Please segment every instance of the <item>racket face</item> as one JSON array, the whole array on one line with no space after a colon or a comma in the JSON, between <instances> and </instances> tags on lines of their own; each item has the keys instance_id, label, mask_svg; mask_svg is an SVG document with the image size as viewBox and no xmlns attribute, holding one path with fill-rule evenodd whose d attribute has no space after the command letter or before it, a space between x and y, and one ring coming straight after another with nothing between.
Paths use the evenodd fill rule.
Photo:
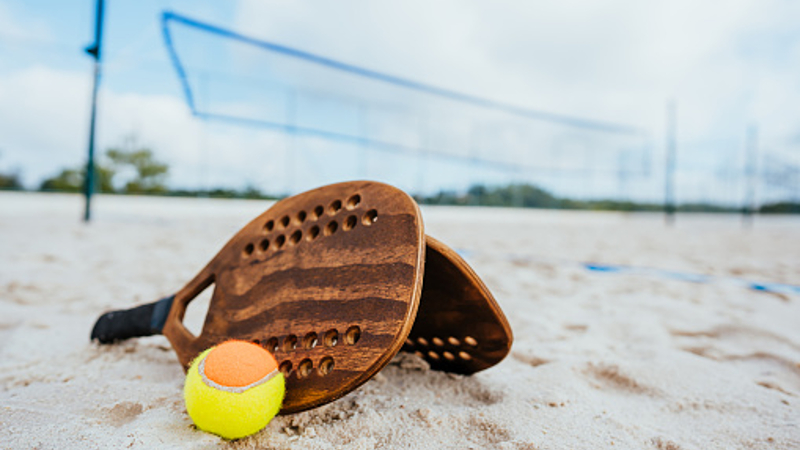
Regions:
<instances>
[{"instance_id":1,"label":"racket face","mask_svg":"<svg viewBox=\"0 0 800 450\"><path fill-rule=\"evenodd\" d=\"M513 339L512 331L504 314L486 286L470 267L456 252L437 240L427 236L426 269L418 314L412 330L403 347L404 351L415 353L429 362L432 369L462 374L471 374L497 364L509 353Z\"/></svg>"},{"instance_id":2,"label":"racket face","mask_svg":"<svg viewBox=\"0 0 800 450\"><path fill-rule=\"evenodd\" d=\"M286 393L282 413L292 413L315 407L339 398L365 382L387 364L403 345L417 313L424 269L424 231L418 207L412 198L394 187L374 182L347 182L323 187L280 201L240 230L193 280L177 294L164 329L185 368L203 350L229 339L240 339L258 343L274 354L286 379ZM212 283L214 290L202 332L194 337L181 323L188 303Z\"/></svg>"}]
</instances>

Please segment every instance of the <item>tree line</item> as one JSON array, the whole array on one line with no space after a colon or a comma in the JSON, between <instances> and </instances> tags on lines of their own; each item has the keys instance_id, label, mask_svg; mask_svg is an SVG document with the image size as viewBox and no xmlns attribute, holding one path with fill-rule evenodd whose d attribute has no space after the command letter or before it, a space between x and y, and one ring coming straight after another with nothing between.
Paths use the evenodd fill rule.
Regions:
<instances>
[{"instance_id":1,"label":"tree line","mask_svg":"<svg viewBox=\"0 0 800 450\"><path fill-rule=\"evenodd\" d=\"M167 164L157 160L150 148L136 146L130 137L122 147L108 148L96 168L96 192L115 194L155 195L226 198L275 199L281 197L263 193L253 185L242 190L218 188L204 190L170 189L167 184L169 169ZM620 200L582 200L559 197L540 187L530 184L512 184L500 186L489 186L477 184L463 192L443 190L433 195L416 197L420 203L434 205L485 206L563 209L632 211L663 211L663 204ZM66 168L41 182L37 190L45 192L82 192L86 171L85 166ZM680 204L676 210L684 212L742 212L739 208L702 203ZM800 202L779 202L761 205L759 213L800 213ZM24 190L18 171L0 174L0 190Z\"/></svg>"},{"instance_id":2,"label":"tree line","mask_svg":"<svg viewBox=\"0 0 800 450\"><path fill-rule=\"evenodd\" d=\"M157 161L150 149L146 148L127 150L112 148L106 151L104 160L95 166L96 192L107 193L142 194L164 194L168 192L166 181L169 169L167 164ZM39 191L64 192L82 192L86 173L86 166L63 169L56 175L42 181L39 187Z\"/></svg>"},{"instance_id":3,"label":"tree line","mask_svg":"<svg viewBox=\"0 0 800 450\"><path fill-rule=\"evenodd\" d=\"M253 185L241 190L226 188L198 189L172 189L168 187L169 165L156 159L152 149L135 145L134 137L128 137L121 146L107 149L95 166L95 192L110 194L149 195L226 198L275 199L278 197L263 193ZM86 166L75 166L61 169L58 173L43 179L36 190L43 192L53 192L76 193L83 192L86 173ZM25 190L20 178L19 170L0 174L0 190Z\"/></svg>"},{"instance_id":4,"label":"tree line","mask_svg":"<svg viewBox=\"0 0 800 450\"><path fill-rule=\"evenodd\" d=\"M582 200L559 197L540 187L529 184L512 184L499 186L474 185L465 192L461 193L454 191L442 191L432 196L422 197L417 200L424 204L440 205L493 206L557 209L589 210L606 211L660 211L664 208L663 204L610 199L594 200ZM677 210L685 212L739 212L736 208L701 203L681 204Z\"/></svg>"}]
</instances>

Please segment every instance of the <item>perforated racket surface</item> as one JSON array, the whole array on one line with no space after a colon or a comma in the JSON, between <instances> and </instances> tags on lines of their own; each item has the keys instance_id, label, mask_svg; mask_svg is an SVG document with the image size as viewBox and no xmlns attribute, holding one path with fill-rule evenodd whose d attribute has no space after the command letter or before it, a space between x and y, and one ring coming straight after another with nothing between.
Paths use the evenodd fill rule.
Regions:
<instances>
[{"instance_id":1,"label":"perforated racket surface","mask_svg":"<svg viewBox=\"0 0 800 450\"><path fill-rule=\"evenodd\" d=\"M434 238L426 236L426 258L422 297L413 328L403 347L403 351L412 352L428 361L432 369L463 374L471 374L495 365L509 353L513 339L512 331L504 314L487 287L467 263L453 250Z\"/></svg>"},{"instance_id":2,"label":"perforated racket surface","mask_svg":"<svg viewBox=\"0 0 800 450\"><path fill-rule=\"evenodd\" d=\"M185 368L202 351L225 340L233 338L257 342L273 352L286 378L287 388L282 413L291 413L311 408L339 398L368 380L398 352L410 330L418 307L423 278L424 250L423 226L417 205L408 195L391 186L372 182L349 182L323 187L281 201L240 230L192 281L176 294L163 330ZM193 336L182 323L187 304L211 284L214 289L204 325L199 336Z\"/></svg>"}]
</instances>

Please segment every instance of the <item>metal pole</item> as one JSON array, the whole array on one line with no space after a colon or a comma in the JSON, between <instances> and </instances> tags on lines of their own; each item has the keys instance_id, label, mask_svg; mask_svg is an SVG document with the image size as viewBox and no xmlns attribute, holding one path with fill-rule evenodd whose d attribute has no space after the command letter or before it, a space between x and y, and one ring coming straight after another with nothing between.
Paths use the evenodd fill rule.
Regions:
<instances>
[{"instance_id":1,"label":"metal pole","mask_svg":"<svg viewBox=\"0 0 800 450\"><path fill-rule=\"evenodd\" d=\"M748 128L747 135L747 157L745 165L745 177L747 185L744 204L742 209L743 215L743 224L746 228L752 226L753 216L756 210L756 202L755 195L757 179L756 175L757 157L757 152L758 148L757 143L757 126L753 125Z\"/></svg>"},{"instance_id":2,"label":"metal pole","mask_svg":"<svg viewBox=\"0 0 800 450\"><path fill-rule=\"evenodd\" d=\"M665 217L665 223L668 225L673 225L675 220L674 216L676 208L675 201L675 176L676 154L676 105L674 99L667 104L666 154L665 169L665 201L664 205Z\"/></svg>"},{"instance_id":3,"label":"metal pole","mask_svg":"<svg viewBox=\"0 0 800 450\"><path fill-rule=\"evenodd\" d=\"M97 97L101 71L101 49L104 0L97 0L96 18L95 27L95 40L94 44L84 50L94 58L94 81L92 95L92 106L90 120L88 155L84 184L85 206L84 221L87 222L91 219L91 198L94 191L95 179L95 171L94 152L96 120Z\"/></svg>"}]
</instances>

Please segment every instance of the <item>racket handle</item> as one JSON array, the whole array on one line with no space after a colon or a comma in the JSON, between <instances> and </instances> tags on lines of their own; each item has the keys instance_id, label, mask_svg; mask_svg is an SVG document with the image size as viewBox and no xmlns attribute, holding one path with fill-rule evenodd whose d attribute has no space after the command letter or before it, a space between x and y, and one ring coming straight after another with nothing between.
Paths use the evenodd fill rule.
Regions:
<instances>
[{"instance_id":1,"label":"racket handle","mask_svg":"<svg viewBox=\"0 0 800 450\"><path fill-rule=\"evenodd\" d=\"M154 335L161 333L174 299L174 295L150 304L143 305L126 310L111 311L104 314L98 319L91 333L91 340L97 340L101 344L108 344L135 337L142 337Z\"/></svg>"}]
</instances>

